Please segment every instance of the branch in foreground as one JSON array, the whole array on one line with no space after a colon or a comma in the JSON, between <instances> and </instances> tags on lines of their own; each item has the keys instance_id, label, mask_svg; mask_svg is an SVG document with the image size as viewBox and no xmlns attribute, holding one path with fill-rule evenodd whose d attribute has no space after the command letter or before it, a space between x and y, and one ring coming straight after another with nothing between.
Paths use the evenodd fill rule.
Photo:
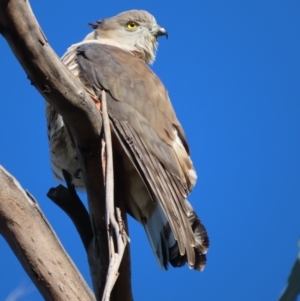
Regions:
<instances>
[{"instance_id":1,"label":"branch in foreground","mask_svg":"<svg viewBox=\"0 0 300 301\"><path fill-rule=\"evenodd\" d=\"M104 217L105 211L105 206L103 190L99 184L100 180L97 175L102 175L100 155L98 155L100 147L99 143L102 124L101 115L79 81L75 79L62 63L49 44L34 16L28 1L8 0L0 0L0 32L4 37L27 74L32 83L46 100L62 115L69 129L76 146L87 191L93 229L96 234L95 239L88 253L91 273L94 289L97 299L100 299L104 288L106 276L108 255L107 240Z\"/></svg>"},{"instance_id":2,"label":"branch in foreground","mask_svg":"<svg viewBox=\"0 0 300 301\"><path fill-rule=\"evenodd\" d=\"M119 270L126 246L129 241L126 231L125 225L123 223L120 208L116 208L114 200L115 200L114 193L114 181L113 158L112 143L109 118L107 111L106 94L105 90L102 90L102 112L105 142L102 147L105 147L105 156L103 156L103 162L102 164L106 171L105 173L104 182L106 189L106 221L108 234L109 256L109 266L106 284L102 301L109 301L110 299L111 293L119 275Z\"/></svg>"},{"instance_id":3,"label":"branch in foreground","mask_svg":"<svg viewBox=\"0 0 300 301\"><path fill-rule=\"evenodd\" d=\"M44 298L46 300L60 301L61 300L95 300L95 297L58 240L50 225L41 211L37 203L33 202L15 179L4 168L0 166L0 233L8 243L29 276Z\"/></svg>"},{"instance_id":4,"label":"branch in foreground","mask_svg":"<svg viewBox=\"0 0 300 301\"><path fill-rule=\"evenodd\" d=\"M103 185L98 185L103 182L101 163L101 137L102 122L101 115L81 84L64 66L50 46L35 18L27 1L9 0L0 0L0 33L4 36L32 83L46 100L62 115L71 135L77 150L78 156L86 187L94 237L89 247L88 256L91 274L95 293L98 300L100 300L104 290L108 268L108 248L105 218L105 206ZM130 278L130 272L129 257L127 257L122 273L124 279ZM127 287L121 300L131 300L131 287ZM119 280L116 284L115 290L120 291L116 286L123 284ZM130 281L124 282L129 285Z\"/></svg>"},{"instance_id":5,"label":"branch in foreground","mask_svg":"<svg viewBox=\"0 0 300 301\"><path fill-rule=\"evenodd\" d=\"M92 233L88 212L86 210L82 202L78 196L74 188L74 185L70 182L71 178L66 172L63 172L68 188L61 185L55 188L51 188L48 193L47 196L69 216L76 228L88 253L88 247L91 241ZM114 289L111 298L112 300L133 301L131 290L130 274L123 273L123 271L130 271L130 260L129 245L126 249L126 244L124 244L124 249L120 250L118 253L124 252L122 261L119 269L121 273L115 285L117 289ZM125 207L123 205L122 210L116 207L116 213L120 234L116 236L121 236L128 241L130 240L126 234L125 229L128 229L127 218L125 211ZM81 218L79 212L83 212L86 218ZM114 273L108 273L108 278L113 277ZM117 186L122 184L118 181L117 181ZM115 261L114 263L120 264L120 262ZM117 199L121 198L118 194ZM119 200L118 205L121 205ZM114 275L119 275L119 272ZM104 296L107 295L104 291ZM107 280L106 285L109 284ZM108 289L111 290L112 286Z\"/></svg>"}]
</instances>

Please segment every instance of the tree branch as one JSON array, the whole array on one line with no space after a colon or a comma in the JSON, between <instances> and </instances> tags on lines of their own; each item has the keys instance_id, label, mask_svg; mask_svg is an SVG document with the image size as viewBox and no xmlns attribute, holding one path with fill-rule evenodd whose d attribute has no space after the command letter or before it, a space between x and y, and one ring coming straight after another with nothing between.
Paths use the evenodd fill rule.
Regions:
<instances>
[{"instance_id":1,"label":"tree branch","mask_svg":"<svg viewBox=\"0 0 300 301\"><path fill-rule=\"evenodd\" d=\"M8 0L0 0L0 31L7 41L15 55L26 72L31 82L41 94L63 117L71 133L76 146L86 186L95 241L90 246L89 252L91 273L96 296L101 296L105 285L108 257L107 239L105 221L105 204L103 187L98 184L103 182L101 178L102 174L100 152L100 137L102 122L100 114L79 81L74 78L61 62L48 43L30 8L28 1Z\"/></svg>"},{"instance_id":2,"label":"tree branch","mask_svg":"<svg viewBox=\"0 0 300 301\"><path fill-rule=\"evenodd\" d=\"M129 242L125 227L122 220L120 208L116 208L114 193L114 179L113 158L112 143L109 117L107 112L106 91L102 89L102 113L105 141L105 145L103 142L103 147L105 147L105 156L102 157L104 162L102 165L106 167L105 178L104 176L106 192L106 221L108 234L109 256L109 266L106 284L102 301L109 301L110 299L111 293L119 275L119 269L127 243Z\"/></svg>"},{"instance_id":3,"label":"tree branch","mask_svg":"<svg viewBox=\"0 0 300 301\"><path fill-rule=\"evenodd\" d=\"M28 1L8 0L0 0L0 33L4 36L32 83L46 100L62 115L75 144L87 192L91 222L94 234L93 240L88 249L88 258L93 285L97 299L101 300L105 285L109 259L105 215L105 195L103 185L103 175L101 165L101 148L102 122L101 115L81 84L65 67L51 48L33 14ZM124 279L130 277L130 265L126 264L127 268L122 271ZM131 288L127 288L128 295L123 295L123 300L131 300Z\"/></svg>"},{"instance_id":4,"label":"tree branch","mask_svg":"<svg viewBox=\"0 0 300 301\"><path fill-rule=\"evenodd\" d=\"M59 301L62 300L95 300L95 297L71 260L65 251L39 207L37 203L30 198L15 179L0 165L0 233L5 239L40 292L45 300Z\"/></svg>"},{"instance_id":5,"label":"tree branch","mask_svg":"<svg viewBox=\"0 0 300 301\"><path fill-rule=\"evenodd\" d=\"M300 251L298 251L298 255L296 260L293 266L289 276L287 285L281 295L278 301L295 301L299 295L300 293ZM300 239L298 242L298 249L300 246Z\"/></svg>"},{"instance_id":6,"label":"tree branch","mask_svg":"<svg viewBox=\"0 0 300 301\"><path fill-rule=\"evenodd\" d=\"M84 205L77 194L73 183L72 182L72 177L67 171L63 170L63 174L67 185L67 188L62 185L57 186L56 188L52 188L48 191L47 196L69 216L75 226L78 233L84 246L86 251L88 251L88 248L93 238L93 233L91 225L90 218L89 214Z\"/></svg>"}]
</instances>

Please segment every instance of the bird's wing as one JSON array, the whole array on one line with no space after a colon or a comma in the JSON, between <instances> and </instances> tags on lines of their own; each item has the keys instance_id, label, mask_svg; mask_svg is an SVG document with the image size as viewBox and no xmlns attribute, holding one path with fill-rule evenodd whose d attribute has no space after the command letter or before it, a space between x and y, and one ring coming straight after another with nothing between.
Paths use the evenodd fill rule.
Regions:
<instances>
[{"instance_id":1,"label":"bird's wing","mask_svg":"<svg viewBox=\"0 0 300 301\"><path fill-rule=\"evenodd\" d=\"M154 202L159 203L169 223L179 248L180 257L172 262L173 265L182 265L187 259L189 266L201 271L205 264L205 256L208 246L208 240L205 229L186 198L195 183L196 174L190 158L187 143L183 129L177 119L165 88L159 79L142 60L116 47L94 43L85 43L76 47L77 61L81 79L100 100L102 90L107 91L107 103L110 120L113 129L125 151L142 178Z\"/></svg>"}]
</instances>

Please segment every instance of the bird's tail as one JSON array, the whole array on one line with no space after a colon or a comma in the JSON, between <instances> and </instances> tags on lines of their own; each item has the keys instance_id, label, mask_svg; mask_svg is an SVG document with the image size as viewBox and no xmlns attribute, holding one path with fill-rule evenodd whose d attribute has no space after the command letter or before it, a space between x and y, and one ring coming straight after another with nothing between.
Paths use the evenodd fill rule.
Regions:
<instances>
[{"instance_id":1,"label":"bird's tail","mask_svg":"<svg viewBox=\"0 0 300 301\"><path fill-rule=\"evenodd\" d=\"M173 267L182 267L187 261L190 268L200 271L204 269L206 262L206 255L209 245L209 240L205 228L190 204L186 199L187 205L190 209L187 217L194 236L194 244L185 246L186 252L181 255L178 245L178 243L173 234L169 223L164 213L159 204L149 219L142 221L152 248L160 266L168 270L168 263L170 262ZM187 257L187 253L194 253L193 259ZM187 250L187 248L191 248L193 250Z\"/></svg>"},{"instance_id":2,"label":"bird's tail","mask_svg":"<svg viewBox=\"0 0 300 301\"><path fill-rule=\"evenodd\" d=\"M172 266L176 267L180 267L184 265L188 261L189 267L199 271L203 271L206 263L206 254L208 250L209 246L209 239L206 230L204 226L189 202L186 200L187 205L190 209L188 217L190 226L193 232L194 238L194 245L185 246L188 248L192 248L194 253L194 262L193 262L187 258L187 252L184 254L180 254L177 242L172 249L170 253L170 262Z\"/></svg>"}]
</instances>

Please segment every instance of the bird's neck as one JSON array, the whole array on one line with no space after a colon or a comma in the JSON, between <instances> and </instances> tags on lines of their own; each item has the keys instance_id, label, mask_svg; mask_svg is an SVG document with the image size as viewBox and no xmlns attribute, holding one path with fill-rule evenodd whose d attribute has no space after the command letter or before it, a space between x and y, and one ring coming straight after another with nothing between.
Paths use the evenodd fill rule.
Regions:
<instances>
[{"instance_id":1,"label":"bird's neck","mask_svg":"<svg viewBox=\"0 0 300 301\"><path fill-rule=\"evenodd\" d=\"M120 43L116 40L98 35L97 31L95 30L87 35L84 40L84 41L88 42L89 41L97 41L97 43L113 46L117 47L125 51L130 53L136 57L137 57L143 60L147 63L146 59L145 54L141 52L136 49L130 49L125 47L124 44Z\"/></svg>"}]
</instances>

